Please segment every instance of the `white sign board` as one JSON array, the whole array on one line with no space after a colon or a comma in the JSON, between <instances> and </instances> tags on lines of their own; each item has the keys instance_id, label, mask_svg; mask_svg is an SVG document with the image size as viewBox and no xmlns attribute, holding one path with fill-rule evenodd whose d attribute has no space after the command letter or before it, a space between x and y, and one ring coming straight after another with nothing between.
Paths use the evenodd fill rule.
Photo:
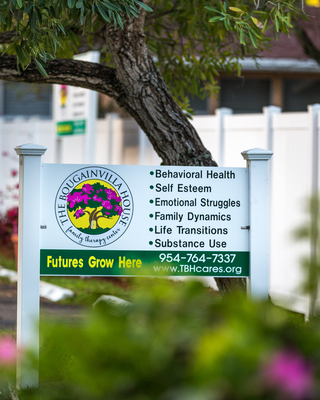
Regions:
<instances>
[{"instance_id":1,"label":"white sign board","mask_svg":"<svg viewBox=\"0 0 320 400\"><path fill-rule=\"evenodd\" d=\"M248 168L180 167L113 166L91 166L42 164L41 224L40 246L41 250L41 275L138 275L151 276L157 275L188 276L249 276L249 234L247 228L249 224L248 187ZM131 267L131 260L139 260L137 265ZM124 269L122 260L129 260Z\"/></svg>"}]
</instances>

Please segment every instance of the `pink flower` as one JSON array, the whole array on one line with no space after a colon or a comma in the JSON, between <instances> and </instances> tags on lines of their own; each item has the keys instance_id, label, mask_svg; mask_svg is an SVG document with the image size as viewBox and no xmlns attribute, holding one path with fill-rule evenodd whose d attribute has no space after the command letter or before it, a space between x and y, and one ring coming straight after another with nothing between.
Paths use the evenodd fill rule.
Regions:
<instances>
[{"instance_id":1,"label":"pink flower","mask_svg":"<svg viewBox=\"0 0 320 400\"><path fill-rule=\"evenodd\" d=\"M105 201L101 201L103 202L101 203L103 207L109 210L112 209L113 206L112 205L109 200L103 200Z\"/></svg>"},{"instance_id":2,"label":"pink flower","mask_svg":"<svg viewBox=\"0 0 320 400\"><path fill-rule=\"evenodd\" d=\"M93 189L93 186L89 184L84 184L82 187L83 192L89 194L90 194Z\"/></svg>"},{"instance_id":3,"label":"pink flower","mask_svg":"<svg viewBox=\"0 0 320 400\"><path fill-rule=\"evenodd\" d=\"M91 197L90 197L86 194L82 195L81 196L81 201L84 201L85 204L88 204L88 200L91 200Z\"/></svg>"},{"instance_id":4,"label":"pink flower","mask_svg":"<svg viewBox=\"0 0 320 400\"><path fill-rule=\"evenodd\" d=\"M118 211L118 214L120 217L123 211L122 207L118 205L115 205L115 211Z\"/></svg>"},{"instance_id":5,"label":"pink flower","mask_svg":"<svg viewBox=\"0 0 320 400\"><path fill-rule=\"evenodd\" d=\"M16 169L12 169L10 173L12 177L13 177L17 176L18 172Z\"/></svg>"},{"instance_id":6,"label":"pink flower","mask_svg":"<svg viewBox=\"0 0 320 400\"><path fill-rule=\"evenodd\" d=\"M299 399L297 400L308 398L313 391L314 385L314 375L310 364L298 353L291 351L281 351L273 356L269 362L265 366L263 370L263 377L268 387L275 389L283 394L289 396L286 398L295 399Z\"/></svg>"},{"instance_id":7,"label":"pink flower","mask_svg":"<svg viewBox=\"0 0 320 400\"><path fill-rule=\"evenodd\" d=\"M107 195L108 200L110 200L114 199L119 202L121 201L121 199L114 190L110 189L107 189L106 187L105 192Z\"/></svg>"},{"instance_id":8,"label":"pink flower","mask_svg":"<svg viewBox=\"0 0 320 400\"><path fill-rule=\"evenodd\" d=\"M16 344L13 338L9 337L3 337L0 341L0 365L3 364L9 365L10 364L14 364L16 360L17 353Z\"/></svg>"},{"instance_id":9,"label":"pink flower","mask_svg":"<svg viewBox=\"0 0 320 400\"><path fill-rule=\"evenodd\" d=\"M80 216L84 214L84 210L82 208L78 209L75 213L75 215L77 219L81 217Z\"/></svg>"},{"instance_id":10,"label":"pink flower","mask_svg":"<svg viewBox=\"0 0 320 400\"><path fill-rule=\"evenodd\" d=\"M10 154L6 151L2 151L2 156L6 157L7 156Z\"/></svg>"},{"instance_id":11,"label":"pink flower","mask_svg":"<svg viewBox=\"0 0 320 400\"><path fill-rule=\"evenodd\" d=\"M94 202L95 201L102 202L102 198L97 196L96 193L93 197Z\"/></svg>"},{"instance_id":12,"label":"pink flower","mask_svg":"<svg viewBox=\"0 0 320 400\"><path fill-rule=\"evenodd\" d=\"M70 192L67 197L67 202L69 202L70 208L72 208L74 207L76 203L80 203L82 201L82 197L80 193L78 192L76 192L72 195Z\"/></svg>"}]
</instances>

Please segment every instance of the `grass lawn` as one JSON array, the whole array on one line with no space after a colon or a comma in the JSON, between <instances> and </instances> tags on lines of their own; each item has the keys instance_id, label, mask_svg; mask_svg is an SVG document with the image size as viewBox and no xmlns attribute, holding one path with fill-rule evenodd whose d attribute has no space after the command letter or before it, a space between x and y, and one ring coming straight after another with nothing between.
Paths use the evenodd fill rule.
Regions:
<instances>
[{"instance_id":1,"label":"grass lawn","mask_svg":"<svg viewBox=\"0 0 320 400\"><path fill-rule=\"evenodd\" d=\"M102 295L112 295L130 301L131 296L130 294L137 284L137 278L98 277L91 278L75 277L41 277L41 281L45 281L71 290L75 293L74 297L61 301L62 304L68 304L90 306ZM6 244L0 244L0 265L8 269L15 270L15 264L13 248L11 243ZM141 284L141 279L145 279L147 285L147 278L138 278Z\"/></svg>"},{"instance_id":2,"label":"grass lawn","mask_svg":"<svg viewBox=\"0 0 320 400\"><path fill-rule=\"evenodd\" d=\"M124 278L102 277L84 277L86 278L78 277L41 277L41 281L48 282L71 290L75 293L74 297L65 299L60 302L62 304L69 304L90 306L102 295L112 295L130 301L131 297L130 293L131 293L135 285L134 280L137 278Z\"/></svg>"}]
</instances>

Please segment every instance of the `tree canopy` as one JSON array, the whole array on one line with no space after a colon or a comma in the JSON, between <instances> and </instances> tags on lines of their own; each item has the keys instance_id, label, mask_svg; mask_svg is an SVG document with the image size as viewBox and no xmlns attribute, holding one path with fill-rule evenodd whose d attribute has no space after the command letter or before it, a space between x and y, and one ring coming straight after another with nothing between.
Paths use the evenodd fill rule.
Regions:
<instances>
[{"instance_id":1,"label":"tree canopy","mask_svg":"<svg viewBox=\"0 0 320 400\"><path fill-rule=\"evenodd\" d=\"M276 37L280 31L288 33L293 26L291 20L299 15L305 17L304 10L294 6L295 0L257 3L235 0L227 2L197 0L190 0L182 2L171 0L160 1L120 0L48 0L9 0L0 2L0 42L3 46L4 54L15 54L17 58L17 70L26 69L33 60L41 75L47 76L47 62L58 57L71 59L74 54L92 49L101 51L103 64L114 68L113 57L105 39L106 27L111 25L115 30L124 29L134 19L140 20L148 49L153 56L156 66L169 87L176 101L184 108L188 108L188 94L199 96L216 93L218 89L216 79L220 71L241 74L239 59L247 54L255 58L258 53L270 39L263 34L270 28L270 20Z\"/></svg>"},{"instance_id":2,"label":"tree canopy","mask_svg":"<svg viewBox=\"0 0 320 400\"><path fill-rule=\"evenodd\" d=\"M181 108L188 109L187 94L204 95L218 91L216 78L221 70L239 75L241 71L239 60L246 55L256 57L269 40L265 33L270 28L276 35L281 31L288 33L292 26L290 20L298 15L305 17L304 12L294 5L295 0L254 3L244 0L231 0L227 2L196 0L0 0L0 43L3 48L3 54L0 58L0 79L22 82L67 84L96 90L111 97L134 118L146 134L158 154L166 165L194 165L217 166L209 151L203 145L197 133ZM101 63L97 64L73 60L73 55L90 49L99 50L101 54ZM222 291L244 284L240 279L217 279L218 286Z\"/></svg>"}]
</instances>

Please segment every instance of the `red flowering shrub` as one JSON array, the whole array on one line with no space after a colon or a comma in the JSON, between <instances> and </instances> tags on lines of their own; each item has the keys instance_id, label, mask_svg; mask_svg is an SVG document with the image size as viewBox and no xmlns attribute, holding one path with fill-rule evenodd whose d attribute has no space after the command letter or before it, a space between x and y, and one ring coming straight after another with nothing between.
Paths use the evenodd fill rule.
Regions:
<instances>
[{"instance_id":1,"label":"red flowering shrub","mask_svg":"<svg viewBox=\"0 0 320 400\"><path fill-rule=\"evenodd\" d=\"M16 206L9 209L3 214L0 217L0 234L1 242L4 243L8 243L10 240L11 235L14 233L18 233L18 207Z\"/></svg>"}]
</instances>

